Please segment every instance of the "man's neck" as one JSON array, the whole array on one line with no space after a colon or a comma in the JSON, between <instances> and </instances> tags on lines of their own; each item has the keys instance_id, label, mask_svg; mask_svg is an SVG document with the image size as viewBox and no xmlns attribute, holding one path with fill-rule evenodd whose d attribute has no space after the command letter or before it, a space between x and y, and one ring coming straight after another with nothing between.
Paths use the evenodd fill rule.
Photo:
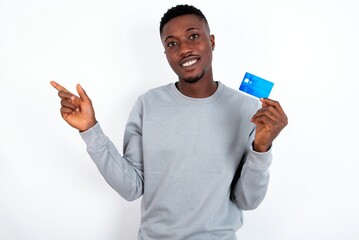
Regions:
<instances>
[{"instance_id":1,"label":"man's neck","mask_svg":"<svg viewBox=\"0 0 359 240\"><path fill-rule=\"evenodd\" d=\"M184 81L180 81L175 84L177 88L183 95L194 98L205 98L210 96L217 90L218 84L218 83L213 80L209 81L204 81L204 79L202 79L195 83L188 83Z\"/></svg>"}]
</instances>

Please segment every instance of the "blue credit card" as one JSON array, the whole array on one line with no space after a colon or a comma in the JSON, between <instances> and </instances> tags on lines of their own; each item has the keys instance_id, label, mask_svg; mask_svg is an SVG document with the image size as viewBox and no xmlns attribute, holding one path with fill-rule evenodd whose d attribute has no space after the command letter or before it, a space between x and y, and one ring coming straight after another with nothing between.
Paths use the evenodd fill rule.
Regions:
<instances>
[{"instance_id":1,"label":"blue credit card","mask_svg":"<svg viewBox=\"0 0 359 240\"><path fill-rule=\"evenodd\" d=\"M271 91L273 87L274 83L254 75L250 73L246 72L243 79L239 89L240 90L258 98L268 98Z\"/></svg>"}]
</instances>

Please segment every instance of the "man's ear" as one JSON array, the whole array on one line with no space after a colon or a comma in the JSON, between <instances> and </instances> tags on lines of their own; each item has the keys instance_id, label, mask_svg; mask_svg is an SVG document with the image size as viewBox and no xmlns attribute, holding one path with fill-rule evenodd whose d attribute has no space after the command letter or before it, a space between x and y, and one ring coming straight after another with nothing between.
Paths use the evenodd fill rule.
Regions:
<instances>
[{"instance_id":1,"label":"man's ear","mask_svg":"<svg viewBox=\"0 0 359 240\"><path fill-rule=\"evenodd\" d=\"M214 50L215 46L215 37L212 33L210 36L211 46L212 50Z\"/></svg>"}]
</instances>

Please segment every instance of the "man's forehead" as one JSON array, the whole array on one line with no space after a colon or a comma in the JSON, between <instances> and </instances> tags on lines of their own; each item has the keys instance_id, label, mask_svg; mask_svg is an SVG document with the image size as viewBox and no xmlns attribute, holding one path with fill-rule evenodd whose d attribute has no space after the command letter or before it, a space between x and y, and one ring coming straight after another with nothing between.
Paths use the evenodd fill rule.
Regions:
<instances>
[{"instance_id":1,"label":"man's forehead","mask_svg":"<svg viewBox=\"0 0 359 240\"><path fill-rule=\"evenodd\" d=\"M163 28L162 37L166 35L170 35L177 32L182 31L187 31L195 29L199 29L199 30L207 28L204 20L193 14L186 14L188 15L183 15L175 17L165 24Z\"/></svg>"}]
</instances>

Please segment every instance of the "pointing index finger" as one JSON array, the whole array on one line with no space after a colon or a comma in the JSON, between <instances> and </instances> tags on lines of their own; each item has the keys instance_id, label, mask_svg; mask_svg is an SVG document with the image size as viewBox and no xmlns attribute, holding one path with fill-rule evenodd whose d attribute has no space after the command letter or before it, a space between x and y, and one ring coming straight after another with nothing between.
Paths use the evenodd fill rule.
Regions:
<instances>
[{"instance_id":1,"label":"pointing index finger","mask_svg":"<svg viewBox=\"0 0 359 240\"><path fill-rule=\"evenodd\" d=\"M56 82L55 81L51 81L50 83L53 87L59 91L61 91L70 92L68 90Z\"/></svg>"}]
</instances>

